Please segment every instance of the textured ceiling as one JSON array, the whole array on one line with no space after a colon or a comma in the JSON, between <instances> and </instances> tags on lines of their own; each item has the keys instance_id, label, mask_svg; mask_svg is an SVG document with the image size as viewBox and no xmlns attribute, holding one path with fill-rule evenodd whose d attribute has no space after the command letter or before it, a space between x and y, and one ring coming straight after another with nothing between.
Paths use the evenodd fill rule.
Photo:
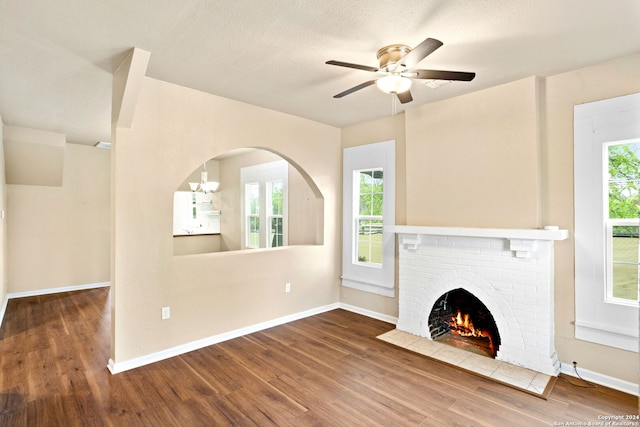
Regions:
<instances>
[{"instance_id":1,"label":"textured ceiling","mask_svg":"<svg viewBox=\"0 0 640 427\"><path fill-rule=\"evenodd\" d=\"M0 113L5 125L28 127L67 134L69 142L88 144L110 139L111 74L132 46L152 52L147 76L340 127L391 114L391 98L372 86L337 100L331 96L376 76L364 71L324 65L329 59L377 66L376 51L382 46L399 43L415 46L428 36L443 41L445 45L418 64L420 68L472 71L478 74L472 83L455 82L436 89L413 83L413 102L397 106L400 110L533 75L548 76L640 51L640 0L419 0L415 1L313 0L135 0L0 0Z\"/></svg>"}]
</instances>

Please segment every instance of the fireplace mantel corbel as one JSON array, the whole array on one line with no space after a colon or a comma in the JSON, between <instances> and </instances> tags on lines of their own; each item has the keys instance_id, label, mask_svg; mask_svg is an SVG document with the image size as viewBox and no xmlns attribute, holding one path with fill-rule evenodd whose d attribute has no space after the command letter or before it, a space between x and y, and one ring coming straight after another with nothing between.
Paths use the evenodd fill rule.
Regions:
<instances>
[{"instance_id":1,"label":"fireplace mantel corbel","mask_svg":"<svg viewBox=\"0 0 640 427\"><path fill-rule=\"evenodd\" d=\"M514 254L518 258L529 258L533 252L537 251L539 246L538 244L538 240L524 239L508 239L510 249Z\"/></svg>"}]
</instances>

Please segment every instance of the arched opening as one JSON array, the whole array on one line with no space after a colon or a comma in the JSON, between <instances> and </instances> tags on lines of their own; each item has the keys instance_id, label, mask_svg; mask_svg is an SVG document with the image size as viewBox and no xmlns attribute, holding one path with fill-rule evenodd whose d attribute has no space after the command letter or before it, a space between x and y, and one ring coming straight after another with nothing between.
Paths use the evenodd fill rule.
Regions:
<instances>
[{"instance_id":1,"label":"arched opening","mask_svg":"<svg viewBox=\"0 0 640 427\"><path fill-rule=\"evenodd\" d=\"M198 166L180 185L174 195L174 222L173 229L174 255L223 252L259 248L267 249L295 245L317 245L323 243L324 221L324 203L322 195L310 176L295 162L269 150L256 148L243 148L219 155ZM215 191L201 191L201 186L194 191L194 183L201 183L204 168L208 180L219 183Z\"/></svg>"},{"instance_id":2,"label":"arched opening","mask_svg":"<svg viewBox=\"0 0 640 427\"><path fill-rule=\"evenodd\" d=\"M429 329L432 339L459 348L479 354L495 358L500 345L500 336L494 319L491 313L479 299L469 292L461 288L457 288L442 295L435 303L429 315Z\"/></svg>"}]
</instances>

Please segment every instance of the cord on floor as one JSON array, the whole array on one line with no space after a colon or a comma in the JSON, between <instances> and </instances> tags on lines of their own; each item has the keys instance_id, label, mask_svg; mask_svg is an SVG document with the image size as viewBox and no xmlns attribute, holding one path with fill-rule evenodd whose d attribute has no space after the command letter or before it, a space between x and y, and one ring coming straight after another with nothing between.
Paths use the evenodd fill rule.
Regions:
<instances>
[{"instance_id":1,"label":"cord on floor","mask_svg":"<svg viewBox=\"0 0 640 427\"><path fill-rule=\"evenodd\" d=\"M577 362L573 362L573 365L574 371L576 375L584 384L578 384L573 382L567 378L564 377L559 375L558 378L562 379L567 382L571 385L575 387L584 388L597 388L597 384L592 383L582 378L577 369Z\"/></svg>"}]
</instances>

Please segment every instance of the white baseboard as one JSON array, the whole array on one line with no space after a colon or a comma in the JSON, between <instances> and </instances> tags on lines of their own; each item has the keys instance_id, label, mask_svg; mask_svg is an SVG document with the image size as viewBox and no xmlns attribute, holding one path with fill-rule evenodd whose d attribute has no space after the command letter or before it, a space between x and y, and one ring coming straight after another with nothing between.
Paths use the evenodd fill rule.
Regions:
<instances>
[{"instance_id":1,"label":"white baseboard","mask_svg":"<svg viewBox=\"0 0 640 427\"><path fill-rule=\"evenodd\" d=\"M633 395L640 396L639 384L623 380L578 367L578 371L580 375L584 380ZM572 363L561 363L561 373L578 378L574 370Z\"/></svg>"},{"instance_id":2,"label":"white baseboard","mask_svg":"<svg viewBox=\"0 0 640 427\"><path fill-rule=\"evenodd\" d=\"M97 283L69 286L56 288L52 288L40 290L28 291L13 293L7 293L7 299L10 299L44 295L58 293L70 292L90 289L106 287L110 287L110 282L101 282Z\"/></svg>"},{"instance_id":3,"label":"white baseboard","mask_svg":"<svg viewBox=\"0 0 640 427\"><path fill-rule=\"evenodd\" d=\"M6 295L0 308L0 327L2 327L3 321L7 306L8 302L8 297L7 299Z\"/></svg>"},{"instance_id":4,"label":"white baseboard","mask_svg":"<svg viewBox=\"0 0 640 427\"><path fill-rule=\"evenodd\" d=\"M355 306L343 303L339 303L339 308L369 317L375 319L383 321L389 323L396 325L398 320L396 316L395 317L376 312L370 310Z\"/></svg>"},{"instance_id":5,"label":"white baseboard","mask_svg":"<svg viewBox=\"0 0 640 427\"><path fill-rule=\"evenodd\" d=\"M180 345L147 355L119 362L110 359L108 363L108 368L111 373L115 374L173 357L242 336L311 316L339 308L339 303L332 304L312 309L249 326Z\"/></svg>"},{"instance_id":6,"label":"white baseboard","mask_svg":"<svg viewBox=\"0 0 640 427\"><path fill-rule=\"evenodd\" d=\"M36 296L59 293L76 291L99 288L108 287L110 286L110 282L101 282L89 284L79 285L39 290L27 291L7 294L0 309L0 326L1 328L9 299L28 297Z\"/></svg>"}]
</instances>

